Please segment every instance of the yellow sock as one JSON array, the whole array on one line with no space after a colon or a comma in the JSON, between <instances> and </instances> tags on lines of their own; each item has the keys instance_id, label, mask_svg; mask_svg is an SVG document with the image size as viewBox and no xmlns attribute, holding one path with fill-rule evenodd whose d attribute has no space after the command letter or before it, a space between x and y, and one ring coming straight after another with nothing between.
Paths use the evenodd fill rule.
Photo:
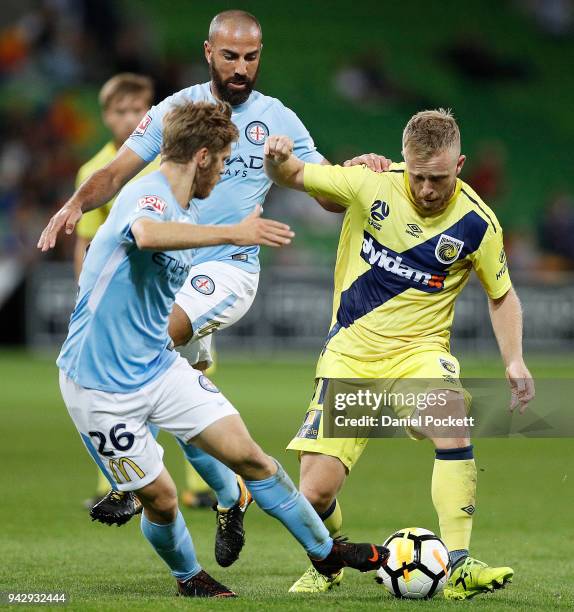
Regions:
<instances>
[{"instance_id":1,"label":"yellow sock","mask_svg":"<svg viewBox=\"0 0 574 612\"><path fill-rule=\"evenodd\" d=\"M99 469L98 472L96 492L96 495L102 496L106 495L111 488L110 484L107 478L103 474Z\"/></svg>"},{"instance_id":2,"label":"yellow sock","mask_svg":"<svg viewBox=\"0 0 574 612\"><path fill-rule=\"evenodd\" d=\"M210 491L210 487L202 478L188 461L185 461L185 469L186 485L187 489L195 493L201 493Z\"/></svg>"},{"instance_id":3,"label":"yellow sock","mask_svg":"<svg viewBox=\"0 0 574 612\"><path fill-rule=\"evenodd\" d=\"M438 516L442 538L449 551L469 549L472 526L476 503L476 489L477 473L472 451L472 446L462 448L452 449L436 449L436 456L432 479L432 499Z\"/></svg>"},{"instance_id":4,"label":"yellow sock","mask_svg":"<svg viewBox=\"0 0 574 612\"><path fill-rule=\"evenodd\" d=\"M328 530L331 537L335 538L341 535L342 531L342 513L340 505L336 499L335 499L329 509L322 514L319 515Z\"/></svg>"}]
</instances>

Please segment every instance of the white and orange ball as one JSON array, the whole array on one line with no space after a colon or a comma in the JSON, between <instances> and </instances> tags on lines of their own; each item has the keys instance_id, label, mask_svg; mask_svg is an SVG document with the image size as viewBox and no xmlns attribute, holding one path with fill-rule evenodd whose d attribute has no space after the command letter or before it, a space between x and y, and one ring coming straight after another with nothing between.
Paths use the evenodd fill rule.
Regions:
<instances>
[{"instance_id":1,"label":"white and orange ball","mask_svg":"<svg viewBox=\"0 0 574 612\"><path fill-rule=\"evenodd\" d=\"M380 568L377 573L377 579L393 595L400 598L416 599L431 598L442 590L448 578L451 567L447 548L440 538L430 531L422 528L405 528L394 533L383 543L390 551L390 556L386 565Z\"/></svg>"}]
</instances>

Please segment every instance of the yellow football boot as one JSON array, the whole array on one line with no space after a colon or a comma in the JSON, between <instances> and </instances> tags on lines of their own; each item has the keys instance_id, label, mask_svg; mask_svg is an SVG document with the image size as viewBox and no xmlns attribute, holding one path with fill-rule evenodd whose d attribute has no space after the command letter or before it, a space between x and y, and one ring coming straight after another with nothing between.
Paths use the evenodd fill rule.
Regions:
<instances>
[{"instance_id":1,"label":"yellow football boot","mask_svg":"<svg viewBox=\"0 0 574 612\"><path fill-rule=\"evenodd\" d=\"M318 593L330 591L335 586L339 586L343 578L344 569L342 569L337 573L330 577L325 576L319 572L311 565L300 578L293 584L289 590L290 593Z\"/></svg>"},{"instance_id":2,"label":"yellow football boot","mask_svg":"<svg viewBox=\"0 0 574 612\"><path fill-rule=\"evenodd\" d=\"M484 563L468 556L462 564L455 568L448 580L444 589L444 598L451 600L460 600L469 599L479 594L483 593L492 592L497 589L503 588L508 583L512 582L514 570L508 567L489 567Z\"/></svg>"}]
</instances>

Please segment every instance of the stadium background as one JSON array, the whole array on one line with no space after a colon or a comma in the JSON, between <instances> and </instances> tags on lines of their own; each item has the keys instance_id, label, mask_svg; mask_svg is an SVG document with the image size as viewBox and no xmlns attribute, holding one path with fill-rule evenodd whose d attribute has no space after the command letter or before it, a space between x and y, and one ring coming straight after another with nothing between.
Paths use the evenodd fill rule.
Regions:
<instances>
[{"instance_id":1,"label":"stadium background","mask_svg":"<svg viewBox=\"0 0 574 612\"><path fill-rule=\"evenodd\" d=\"M410 115L424 107L452 107L461 126L467 162L463 176L493 208L503 224L512 277L524 301L527 359L537 377L572 377L574 328L574 186L572 181L574 10L571 0L401 2L365 1L354 7L340 0L280 3L125 0L21 0L3 5L0 28L0 452L2 489L0 589L68 590L79 609L111 609L128 600L139 606L174 607L168 577L131 524L120 532L89 525L79 503L90 492L94 471L70 423L58 393L54 358L75 296L70 261L72 240L62 238L55 253L42 257L34 246L48 217L71 192L76 169L106 141L95 100L101 82L118 71L131 70L155 77L158 98L208 77L201 47L212 15L229 7L253 11L263 25L264 45L258 89L292 107L308 127L322 153L334 163L361 152L376 151L399 160L401 129ZM218 339L220 361L215 380L240 409L257 439L296 475L296 460L281 450L302 418L312 387L313 363L329 323L332 267L341 218L321 212L307 197L278 190L268 199L267 215L291 222L298 234L293 248L264 253L261 291L249 316ZM487 609L574 606L571 584L573 531L571 523L573 454L571 440L477 440L480 480L474 544L477 557L517 566L515 588L475 605ZM385 534L408 523L437 529L428 487L432 454L426 445L396 440L373 442L342 495L347 529L354 538ZM245 596L233 606L305 608L305 601L288 599L283 593L304 566L304 558L279 528L254 510L248 519L248 545L238 565L224 572L212 567L213 517L208 513L186 514L205 566ZM486 302L478 286L470 284L457 307L454 346L467 376L502 376L502 366L489 330ZM348 586L328 596L328 604L347 609L402 605L387 601L369 578L352 576ZM164 440L168 465L181 478L180 454L170 440Z\"/></svg>"}]
</instances>

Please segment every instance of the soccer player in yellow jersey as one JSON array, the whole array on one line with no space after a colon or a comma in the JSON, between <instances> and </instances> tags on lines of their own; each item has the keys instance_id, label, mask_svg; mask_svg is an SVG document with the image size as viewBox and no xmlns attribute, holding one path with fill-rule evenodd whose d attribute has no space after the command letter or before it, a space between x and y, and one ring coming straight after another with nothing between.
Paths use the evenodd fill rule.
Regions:
<instances>
[{"instance_id":1,"label":"soccer player in yellow jersey","mask_svg":"<svg viewBox=\"0 0 574 612\"><path fill-rule=\"evenodd\" d=\"M153 103L154 91L152 80L148 77L131 73L121 73L110 78L102 87L99 93L99 100L103 123L111 133L112 139L95 155L79 169L76 179L76 189L94 173L110 163L123 143L135 129L143 116ZM74 255L74 270L77 278L79 276L87 247L100 227L106 220L114 201L114 198L102 207L84 214L76 226L76 239ZM138 177L157 170L159 166L159 157L142 170Z\"/></svg>"},{"instance_id":2,"label":"soccer player in yellow jersey","mask_svg":"<svg viewBox=\"0 0 574 612\"><path fill-rule=\"evenodd\" d=\"M512 394L512 409L519 405L522 412L534 394L533 380L522 358L522 317L520 303L511 283L503 247L502 230L494 214L468 185L458 179L466 157L461 155L459 127L449 111L422 111L411 118L403 132L403 155L405 163L393 165L388 173L377 174L362 166L345 167L305 164L292 155L292 142L284 136L270 136L265 143L265 169L277 184L306 191L314 197L326 197L346 208L336 262L332 326L317 366L315 394L303 425L287 448L298 451L301 459L301 490L322 517L332 536L340 535L343 517L336 496L365 447L367 438L323 438L323 410L330 411L333 395L328 388L339 379L394 379L425 379L426 392L441 391L447 405L433 408L427 398L426 414L466 416L469 403L459 381L459 362L450 354L449 339L455 301L474 268L487 294L492 324L506 368ZM411 431L411 436L430 438L436 454L432 479L432 498L439 520L441 535L450 552L451 574L443 594L450 599L463 599L504 586L513 576L512 568L493 568L469 556L477 474L469 434L458 430L447 437L430 428ZM325 579L310 569L291 587L291 592L322 592L341 582L342 572ZM413 408L393 406L399 417L411 416Z\"/></svg>"}]
</instances>

